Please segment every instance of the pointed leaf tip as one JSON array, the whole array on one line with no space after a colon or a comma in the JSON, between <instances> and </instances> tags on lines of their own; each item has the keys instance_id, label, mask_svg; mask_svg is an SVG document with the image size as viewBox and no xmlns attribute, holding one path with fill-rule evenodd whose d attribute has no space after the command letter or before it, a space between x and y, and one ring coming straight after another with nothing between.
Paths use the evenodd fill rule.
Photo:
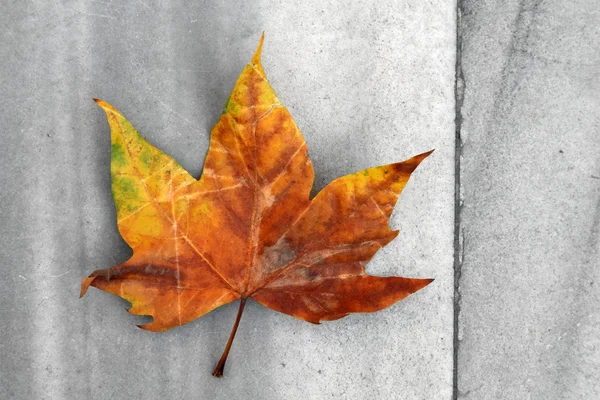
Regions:
<instances>
[{"instance_id":1,"label":"pointed leaf tip","mask_svg":"<svg viewBox=\"0 0 600 400\"><path fill-rule=\"evenodd\" d=\"M420 160L420 161L424 159L430 155L436 150L434 149L432 149L424 153L418 155L413 158L418 159Z\"/></svg>"},{"instance_id":2,"label":"pointed leaf tip","mask_svg":"<svg viewBox=\"0 0 600 400\"><path fill-rule=\"evenodd\" d=\"M262 66L261 59L262 47L264 40L264 32L263 32L256 50L251 60L251 66L266 80L266 76Z\"/></svg>"},{"instance_id":3,"label":"pointed leaf tip","mask_svg":"<svg viewBox=\"0 0 600 400\"><path fill-rule=\"evenodd\" d=\"M411 158L403 162L395 164L396 165L408 168L409 172L412 173L419 166L421 162L431 154L435 151L433 149L423 153L422 153Z\"/></svg>"},{"instance_id":4,"label":"pointed leaf tip","mask_svg":"<svg viewBox=\"0 0 600 400\"><path fill-rule=\"evenodd\" d=\"M151 322L146 324L141 325L137 325L136 324L137 328L148 331L155 332L162 332L170 328L161 327L160 325L154 323L156 322L154 321Z\"/></svg>"},{"instance_id":5,"label":"pointed leaf tip","mask_svg":"<svg viewBox=\"0 0 600 400\"><path fill-rule=\"evenodd\" d=\"M121 114L120 113L118 110L108 103L100 99L95 98L93 99L105 112L109 112L109 111L117 114Z\"/></svg>"},{"instance_id":6,"label":"pointed leaf tip","mask_svg":"<svg viewBox=\"0 0 600 400\"><path fill-rule=\"evenodd\" d=\"M255 66L261 66L261 58L262 48L264 40L264 32L263 32L259 41L259 43L255 52L252 58L251 63Z\"/></svg>"},{"instance_id":7,"label":"pointed leaf tip","mask_svg":"<svg viewBox=\"0 0 600 400\"><path fill-rule=\"evenodd\" d=\"M431 278L427 278L429 279L416 279L418 282L416 286L416 290L415 291L419 290L427 286L433 282L435 280Z\"/></svg>"},{"instance_id":8,"label":"pointed leaf tip","mask_svg":"<svg viewBox=\"0 0 600 400\"><path fill-rule=\"evenodd\" d=\"M80 293L80 298L82 298L86 293L89 287L93 281L94 281L95 277L87 277L83 279L82 282Z\"/></svg>"}]
</instances>

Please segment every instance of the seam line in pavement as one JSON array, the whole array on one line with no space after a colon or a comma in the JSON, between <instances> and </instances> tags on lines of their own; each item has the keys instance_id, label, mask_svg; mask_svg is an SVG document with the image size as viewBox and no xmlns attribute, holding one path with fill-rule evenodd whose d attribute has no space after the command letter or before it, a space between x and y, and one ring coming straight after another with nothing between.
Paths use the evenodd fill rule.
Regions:
<instances>
[{"instance_id":1,"label":"seam line in pavement","mask_svg":"<svg viewBox=\"0 0 600 400\"><path fill-rule=\"evenodd\" d=\"M458 384L458 354L460 343L459 336L460 298L460 283L464 251L464 239L461 230L461 210L462 206L461 193L461 167L462 145L461 133L462 121L462 108L464 97L465 85L462 67L462 28L463 0L457 0L456 11L456 53L455 76L455 157L454 163L455 181L454 204L454 287L453 304L454 308L453 325L453 390L452 399L457 400L459 395Z\"/></svg>"}]
</instances>

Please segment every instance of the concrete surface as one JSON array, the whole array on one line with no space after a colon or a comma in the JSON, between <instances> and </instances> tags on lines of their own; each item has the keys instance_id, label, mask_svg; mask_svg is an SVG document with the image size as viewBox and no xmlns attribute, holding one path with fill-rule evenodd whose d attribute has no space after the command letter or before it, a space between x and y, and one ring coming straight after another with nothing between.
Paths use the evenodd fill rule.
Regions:
<instances>
[{"instance_id":1,"label":"concrete surface","mask_svg":"<svg viewBox=\"0 0 600 400\"><path fill-rule=\"evenodd\" d=\"M321 399L325 398L382 399L448 399L452 397L453 315L454 137L455 2L408 0L367 5L362 2L322 1L285 2L81 1L36 1L3 1L0 19L2 165L0 172L0 325L4 328L0 345L0 399ZM102 111L90 100L95 96L116 105L149 140L176 158L194 175L200 174L209 134L242 67L250 58L263 29L266 35L263 59L269 79L305 134L317 177L316 190L335 177L367 167L401 160L436 147L436 153L419 168L401 198L392 222L403 234L371 263L371 273L437 278L433 285L380 313L353 316L317 327L250 303L247 307L222 381L209 375L223 349L236 312L234 303L185 326L158 335L135 327L144 319L127 314L125 301L94 289L79 301L80 280L95 269L108 267L129 257L129 250L117 233L109 179L109 130Z\"/></svg>"},{"instance_id":2,"label":"concrete surface","mask_svg":"<svg viewBox=\"0 0 600 400\"><path fill-rule=\"evenodd\" d=\"M460 298L458 362L458 399L600 399L600 155L600 8L597 1L577 0L518 1L464 0L462 23L462 63L465 85L461 132L462 140L461 175L463 207L460 222L463 247L460 274Z\"/></svg>"}]
</instances>

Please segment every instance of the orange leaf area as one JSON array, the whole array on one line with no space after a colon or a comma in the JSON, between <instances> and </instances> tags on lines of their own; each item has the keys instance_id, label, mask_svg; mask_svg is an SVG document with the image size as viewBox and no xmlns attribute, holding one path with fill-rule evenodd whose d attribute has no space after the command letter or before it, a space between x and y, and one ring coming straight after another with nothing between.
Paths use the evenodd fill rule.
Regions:
<instances>
[{"instance_id":1,"label":"orange leaf area","mask_svg":"<svg viewBox=\"0 0 600 400\"><path fill-rule=\"evenodd\" d=\"M82 281L81 296L91 286L118 295L131 303L130 314L152 315L154 321L140 327L153 331L163 331L190 322L218 307L236 300L242 300L235 330L245 301L249 297L269 308L313 323L341 318L353 312L374 312L386 307L429 284L433 280L369 276L364 267L377 251L396 237L398 232L389 229L388 222L397 200L411 174L431 152L421 154L403 162L371 168L334 180L311 200L309 196L313 182L313 170L304 139L286 107L281 104L267 80L260 61L262 38L257 51L237 81L223 113L211 133L210 145L201 178L196 180L174 160L144 140L120 112L104 101L96 100L106 113L111 130L112 150L111 164L112 186L119 231L134 253L130 259L109 269L95 271Z\"/></svg>"}]
</instances>

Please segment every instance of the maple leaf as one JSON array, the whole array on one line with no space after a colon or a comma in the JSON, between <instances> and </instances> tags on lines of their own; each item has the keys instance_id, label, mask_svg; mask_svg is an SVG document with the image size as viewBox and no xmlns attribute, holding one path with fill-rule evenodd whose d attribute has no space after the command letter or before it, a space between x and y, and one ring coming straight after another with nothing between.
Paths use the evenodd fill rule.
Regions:
<instances>
[{"instance_id":1,"label":"maple leaf","mask_svg":"<svg viewBox=\"0 0 600 400\"><path fill-rule=\"evenodd\" d=\"M139 327L153 331L163 331L189 322L224 304L240 299L239 311L224 353L212 375L221 375L247 299L251 298L264 306L312 323L338 319L354 312L374 312L386 307L429 284L433 280L369 276L364 267L377 251L396 237L399 231L389 230L388 221L398 197L413 171L431 151L402 162L368 169L333 180L311 200L309 196L313 182L313 170L304 140L297 126L268 83L260 61L264 34L251 61L242 72L219 120L212 130L210 144L201 179L195 179L174 160L144 140L120 112L104 101L94 100L105 110L111 130L112 151L111 162L112 189L119 231L134 253L130 259L109 269L95 271L82 281L81 297L90 286L118 295L131 303L130 314L153 316L153 322Z\"/></svg>"}]
</instances>

